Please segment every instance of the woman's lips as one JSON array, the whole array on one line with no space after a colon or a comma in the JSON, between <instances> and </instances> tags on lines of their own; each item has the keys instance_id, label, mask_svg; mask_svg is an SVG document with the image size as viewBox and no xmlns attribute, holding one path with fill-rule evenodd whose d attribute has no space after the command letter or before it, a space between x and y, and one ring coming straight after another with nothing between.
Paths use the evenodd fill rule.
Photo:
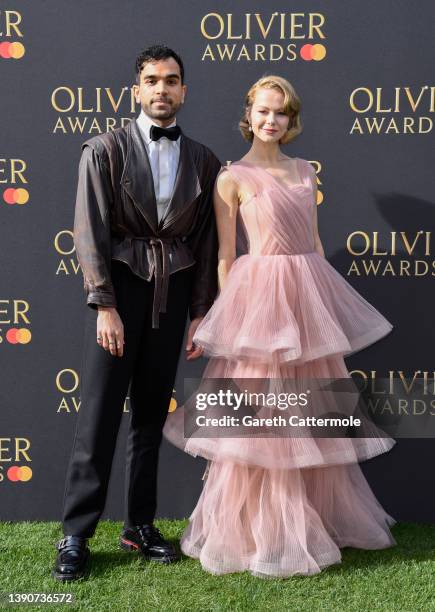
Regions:
<instances>
[{"instance_id":1,"label":"woman's lips","mask_svg":"<svg viewBox=\"0 0 435 612\"><path fill-rule=\"evenodd\" d=\"M271 129L263 128L264 131L271 134L274 133L275 133L278 131L276 130Z\"/></svg>"}]
</instances>

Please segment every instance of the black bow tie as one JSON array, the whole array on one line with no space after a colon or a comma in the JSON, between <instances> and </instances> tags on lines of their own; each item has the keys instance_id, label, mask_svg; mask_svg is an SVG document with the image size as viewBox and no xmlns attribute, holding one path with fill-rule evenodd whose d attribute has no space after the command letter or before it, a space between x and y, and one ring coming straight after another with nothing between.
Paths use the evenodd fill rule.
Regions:
<instances>
[{"instance_id":1,"label":"black bow tie","mask_svg":"<svg viewBox=\"0 0 435 612\"><path fill-rule=\"evenodd\" d=\"M173 141L177 140L180 135L181 131L180 127L178 125L168 128L164 128L154 125L152 125L150 129L150 138L154 141L158 141L161 137L165 137Z\"/></svg>"}]
</instances>

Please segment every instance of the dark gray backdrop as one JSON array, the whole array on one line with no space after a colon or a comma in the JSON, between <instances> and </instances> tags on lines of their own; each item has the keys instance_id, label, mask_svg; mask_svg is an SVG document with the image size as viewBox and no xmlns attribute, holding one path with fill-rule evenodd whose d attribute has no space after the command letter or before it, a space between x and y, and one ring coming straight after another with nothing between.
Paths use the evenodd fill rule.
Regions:
<instances>
[{"instance_id":1,"label":"dark gray backdrop","mask_svg":"<svg viewBox=\"0 0 435 612\"><path fill-rule=\"evenodd\" d=\"M134 61L141 48L159 42L170 45L184 57L188 94L178 121L186 133L209 146L223 162L240 158L248 150L237 129L244 95L252 83L265 73L276 73L289 79L302 99L303 134L283 150L289 155L305 158L317 167L323 201L319 206L319 229L329 262L361 293L393 323L395 329L388 337L347 359L348 368L381 377L400 373L409 380L425 371L433 382L433 247L427 252L419 241L410 255L400 242L396 254L388 253L391 232L405 232L411 241L418 231L434 231L433 122L434 116L432 70L435 6L428 0L413 5L403 0L385 0L375 3L327 1L290 2L240 1L131 2L50 0L31 4L11 0L0 8L0 43L19 41L26 49L22 59L0 58L0 215L1 223L0 328L2 367L0 391L0 520L59 519L66 466L71 446L76 416L72 401L79 401L78 390L63 393L56 387L56 375L65 369L79 372L85 299L74 253L62 255L55 249L55 236L62 232L61 248L70 249L80 143L98 132L87 129L95 117L104 131L106 117L131 118L139 113L123 100L117 113L104 98L98 112L95 88L110 88L115 98L134 81ZM434 520L434 440L400 440L391 452L362 465L379 500L397 520ZM201 489L204 464L163 443L158 516L183 517L191 512ZM265 40L253 25L250 40L228 39L228 30L218 39L208 40L201 34L201 21L207 13L232 14L235 35L239 35L244 14L258 12L266 24L272 13L303 13L297 33L306 38L280 39L279 30L272 28ZM216 45L236 45L236 55L245 43L248 52L263 43L267 53L292 44L296 59L219 61ZM119 519L122 515L126 413L119 440L106 516ZM356 231L378 234L380 255L353 256L346 247L348 236ZM52 92L62 87L83 95L82 113L76 103L69 112L59 112L52 104ZM348 275L353 260L362 268L364 259L389 264L397 273ZM2 200L5 188L26 188L31 196L25 205L8 205ZM190 364L181 359L176 388L180 394L184 377L200 375L205 361ZM304 44L323 44L327 53L322 61L306 61L298 55ZM308 39L308 13L322 14L324 38ZM33 476L26 482L12 482L7 475L11 466L30 466ZM11 183L10 159L25 160L25 183ZM20 34L7 35L5 10L17 11L21 17ZM9 328L30 329L31 342L14 345L7 340ZM380 102L365 112L354 112L349 99L361 87L354 100L363 108L370 94L380 93ZM59 118L68 127L68 118L88 121L84 132L54 130ZM398 131L369 133L366 121L390 122L394 118ZM27 320L13 321L13 300L28 302ZM12 453L17 438L25 438L17 444L30 445L27 456ZM426 262L429 272L418 277L414 272L415 260ZM410 262L410 274L397 272L401 258ZM217 17L206 19L207 32L216 33ZM406 86L419 103L413 110L406 96ZM364 133L351 133L355 120L364 125ZM69 98L65 90L54 99L63 106ZM208 44L218 59L202 58ZM66 372L60 377L63 385L71 384L72 376ZM423 127L428 133L418 133L419 118L426 117ZM396 87L400 89L399 107L394 109ZM404 125L408 119L415 126L407 134Z\"/></svg>"}]
</instances>

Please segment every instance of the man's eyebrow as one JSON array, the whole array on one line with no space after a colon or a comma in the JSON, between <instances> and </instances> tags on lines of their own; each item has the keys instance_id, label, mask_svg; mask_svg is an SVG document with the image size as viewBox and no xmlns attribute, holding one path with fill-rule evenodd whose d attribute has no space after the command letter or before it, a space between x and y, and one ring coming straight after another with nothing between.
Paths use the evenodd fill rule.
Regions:
<instances>
[{"instance_id":1,"label":"man's eyebrow","mask_svg":"<svg viewBox=\"0 0 435 612\"><path fill-rule=\"evenodd\" d=\"M168 75L167 75L164 77L161 78L175 78L180 79L180 76L176 73L172 73ZM157 79L158 77L154 74L150 73L152 74L144 74L144 79L147 78L153 78Z\"/></svg>"}]
</instances>

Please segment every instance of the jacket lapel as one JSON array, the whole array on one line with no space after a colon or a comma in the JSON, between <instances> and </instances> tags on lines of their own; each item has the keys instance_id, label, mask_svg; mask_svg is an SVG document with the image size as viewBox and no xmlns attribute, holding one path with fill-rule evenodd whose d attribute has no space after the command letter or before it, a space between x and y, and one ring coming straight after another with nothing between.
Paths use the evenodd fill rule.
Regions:
<instances>
[{"instance_id":1,"label":"jacket lapel","mask_svg":"<svg viewBox=\"0 0 435 612\"><path fill-rule=\"evenodd\" d=\"M172 195L161 221L158 224L157 207L152 171L146 148L134 117L127 126L127 158L121 180L122 185L155 233L167 228L179 217L202 192L196 164L189 143L189 139L182 133L180 139L180 156Z\"/></svg>"},{"instance_id":2,"label":"jacket lapel","mask_svg":"<svg viewBox=\"0 0 435 612\"><path fill-rule=\"evenodd\" d=\"M178 166L172 195L164 214L160 222L159 229L165 229L173 223L190 205L201 193L201 187L196 165L189 143L189 139L182 133L180 139L180 153Z\"/></svg>"},{"instance_id":3,"label":"jacket lapel","mask_svg":"<svg viewBox=\"0 0 435 612\"><path fill-rule=\"evenodd\" d=\"M158 225L157 208L152 171L145 145L134 117L129 123L126 128L128 136L127 141L127 157L121 179L121 183L126 191L129 195L154 232L156 234Z\"/></svg>"}]
</instances>

